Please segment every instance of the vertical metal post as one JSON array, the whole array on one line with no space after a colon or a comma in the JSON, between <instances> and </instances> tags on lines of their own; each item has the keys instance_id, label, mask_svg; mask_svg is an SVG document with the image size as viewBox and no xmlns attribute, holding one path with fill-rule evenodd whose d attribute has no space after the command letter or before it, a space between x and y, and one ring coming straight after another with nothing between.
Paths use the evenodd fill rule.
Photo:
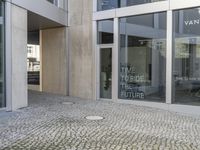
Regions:
<instances>
[{"instance_id":1,"label":"vertical metal post","mask_svg":"<svg viewBox=\"0 0 200 150\"><path fill-rule=\"evenodd\" d=\"M167 104L171 104L172 102L172 76L173 78L172 73L172 68L173 70L172 65L173 65L172 62L172 48L173 50L172 44L173 40L172 42L173 35L172 37L173 29L173 14L171 10L167 11L167 43L166 60L166 102Z\"/></svg>"},{"instance_id":2,"label":"vertical metal post","mask_svg":"<svg viewBox=\"0 0 200 150\"><path fill-rule=\"evenodd\" d=\"M112 52L113 56L113 60L112 64L113 70L112 76L113 80L112 89L112 98L113 100L117 100L118 98L118 78L119 70L118 72L119 66L118 68L119 64L118 56L119 50L119 18L114 18L114 46L112 51L114 52Z\"/></svg>"},{"instance_id":3,"label":"vertical metal post","mask_svg":"<svg viewBox=\"0 0 200 150\"><path fill-rule=\"evenodd\" d=\"M93 75L94 73L93 78L94 83L93 90L93 98L95 98L95 100L99 99L99 83L98 78L99 80L98 75L98 69L97 64L98 66L98 61L97 57L98 59L97 53L98 55L97 51L98 53L97 46L97 21L95 20L93 20L93 25L92 30L93 36L92 40L93 38L93 61L95 65L94 64L93 71ZM97 11L97 0L93 0L93 13Z\"/></svg>"}]
</instances>

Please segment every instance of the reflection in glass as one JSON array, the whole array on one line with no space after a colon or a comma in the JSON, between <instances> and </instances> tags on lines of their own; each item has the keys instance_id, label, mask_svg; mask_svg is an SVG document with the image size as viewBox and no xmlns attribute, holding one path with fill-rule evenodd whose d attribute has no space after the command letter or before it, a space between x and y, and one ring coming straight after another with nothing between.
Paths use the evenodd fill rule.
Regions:
<instances>
[{"instance_id":1,"label":"reflection in glass","mask_svg":"<svg viewBox=\"0 0 200 150\"><path fill-rule=\"evenodd\" d=\"M40 85L40 46L38 45L28 44L27 47L27 63L28 79L28 85ZM38 89L40 88L38 87L37 87Z\"/></svg>"},{"instance_id":2,"label":"reflection in glass","mask_svg":"<svg viewBox=\"0 0 200 150\"><path fill-rule=\"evenodd\" d=\"M0 108L5 107L6 105L4 93L5 93L4 90L4 4L1 0L0 5Z\"/></svg>"},{"instance_id":3,"label":"reflection in glass","mask_svg":"<svg viewBox=\"0 0 200 150\"><path fill-rule=\"evenodd\" d=\"M121 7L124 7L136 5L155 2L161 1L165 1L163 0L97 0L97 11L99 11L113 9Z\"/></svg>"},{"instance_id":4,"label":"reflection in glass","mask_svg":"<svg viewBox=\"0 0 200 150\"><path fill-rule=\"evenodd\" d=\"M102 98L111 99L112 91L112 48L103 48L101 49L100 50L100 98Z\"/></svg>"},{"instance_id":5,"label":"reflection in glass","mask_svg":"<svg viewBox=\"0 0 200 150\"><path fill-rule=\"evenodd\" d=\"M49 2L56 5L57 7L58 1L59 0L46 0Z\"/></svg>"},{"instance_id":6,"label":"reflection in glass","mask_svg":"<svg viewBox=\"0 0 200 150\"><path fill-rule=\"evenodd\" d=\"M98 31L98 44L108 44L113 43L113 19L108 19L110 20L104 20L98 21L97 29Z\"/></svg>"},{"instance_id":7,"label":"reflection in glass","mask_svg":"<svg viewBox=\"0 0 200 150\"><path fill-rule=\"evenodd\" d=\"M68 0L46 0L49 2L62 9L67 10L68 10L67 6L68 4Z\"/></svg>"},{"instance_id":8,"label":"reflection in glass","mask_svg":"<svg viewBox=\"0 0 200 150\"><path fill-rule=\"evenodd\" d=\"M126 17L120 19L120 50L119 55L120 59L119 70L119 99L134 99L143 100L165 102L165 88L166 74L165 76L166 68L166 13L158 13L156 14L152 14L137 16ZM165 18L160 21L161 16Z\"/></svg>"},{"instance_id":9,"label":"reflection in glass","mask_svg":"<svg viewBox=\"0 0 200 150\"><path fill-rule=\"evenodd\" d=\"M174 46L173 51L174 55L173 64L173 84L174 102L177 103L192 105L200 105L200 19L199 21L200 15L200 8L194 8L192 9L187 9L183 10L175 11L173 15L174 17Z\"/></svg>"},{"instance_id":10,"label":"reflection in glass","mask_svg":"<svg viewBox=\"0 0 200 150\"><path fill-rule=\"evenodd\" d=\"M121 0L120 2L120 6L123 7L129 6L142 4L155 2L162 1L164 0Z\"/></svg>"},{"instance_id":11,"label":"reflection in glass","mask_svg":"<svg viewBox=\"0 0 200 150\"><path fill-rule=\"evenodd\" d=\"M111 9L118 8L119 2L119 0L97 0L97 9L98 11L107 10Z\"/></svg>"}]
</instances>

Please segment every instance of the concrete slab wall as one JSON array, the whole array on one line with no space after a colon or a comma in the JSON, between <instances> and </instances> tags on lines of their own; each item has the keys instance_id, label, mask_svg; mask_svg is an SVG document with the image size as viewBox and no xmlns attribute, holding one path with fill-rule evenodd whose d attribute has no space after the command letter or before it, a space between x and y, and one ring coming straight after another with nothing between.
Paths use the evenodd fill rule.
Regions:
<instances>
[{"instance_id":1,"label":"concrete slab wall","mask_svg":"<svg viewBox=\"0 0 200 150\"><path fill-rule=\"evenodd\" d=\"M92 14L93 0L69 0L69 20L70 24L69 31L69 44L70 62L69 71L70 69L69 76L70 76L69 81L69 94L70 96L79 97L83 98L90 99L94 98L94 87L95 85L93 76L94 70L93 54L92 41Z\"/></svg>"},{"instance_id":2,"label":"concrete slab wall","mask_svg":"<svg viewBox=\"0 0 200 150\"><path fill-rule=\"evenodd\" d=\"M27 12L25 9L12 5L11 10L11 23L12 21L11 30L11 42L12 48L11 46L12 58L11 62L12 76L12 85L11 89L12 93L12 110L15 110L19 108L25 107L28 105L27 94Z\"/></svg>"},{"instance_id":3,"label":"concrete slab wall","mask_svg":"<svg viewBox=\"0 0 200 150\"><path fill-rule=\"evenodd\" d=\"M68 95L67 88L68 83L67 64L68 66L67 59L68 55L67 48L67 28L65 27L60 27L62 28L57 28L42 30L40 35L41 57L41 62L42 66L41 71L41 75L42 91L50 93L66 95Z\"/></svg>"},{"instance_id":4,"label":"concrete slab wall","mask_svg":"<svg viewBox=\"0 0 200 150\"><path fill-rule=\"evenodd\" d=\"M23 8L27 10L35 13L42 16L50 19L54 21L63 25L67 26L67 20L68 22L67 14L67 10L61 9L45 0L7 0L7 1L12 3L13 4Z\"/></svg>"}]
</instances>

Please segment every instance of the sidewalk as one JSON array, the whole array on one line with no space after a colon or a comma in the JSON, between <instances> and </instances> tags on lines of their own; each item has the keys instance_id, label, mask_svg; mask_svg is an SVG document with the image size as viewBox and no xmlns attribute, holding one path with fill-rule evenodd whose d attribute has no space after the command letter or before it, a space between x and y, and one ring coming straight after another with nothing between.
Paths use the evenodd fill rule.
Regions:
<instances>
[{"instance_id":1,"label":"sidewalk","mask_svg":"<svg viewBox=\"0 0 200 150\"><path fill-rule=\"evenodd\" d=\"M9 150L90 150L133 150L137 149L152 150L200 150L200 117L196 117L186 116L172 112L151 108L132 105L112 103L113 102L99 101L92 101L67 97L36 92L29 92L29 107L10 113L0 113L0 149ZM93 121L85 119L86 116L95 116L103 116L104 120ZM68 105L64 105L63 102L74 102L74 104Z\"/></svg>"}]
</instances>

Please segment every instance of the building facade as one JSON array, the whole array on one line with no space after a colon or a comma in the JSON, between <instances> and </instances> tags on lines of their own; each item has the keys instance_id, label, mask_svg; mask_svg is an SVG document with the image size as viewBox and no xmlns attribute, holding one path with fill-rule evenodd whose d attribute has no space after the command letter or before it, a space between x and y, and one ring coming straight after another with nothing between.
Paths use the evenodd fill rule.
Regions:
<instances>
[{"instance_id":1,"label":"building facade","mask_svg":"<svg viewBox=\"0 0 200 150\"><path fill-rule=\"evenodd\" d=\"M140 105L150 106L189 113L199 113L200 95L200 65L199 48L200 14L199 1L193 0L189 1L177 0L125 0L121 1L109 0L99 0L94 4L93 23L93 32L95 32L95 38L96 72L96 81L97 85L96 94L97 99L109 99L116 101L127 103L132 103Z\"/></svg>"},{"instance_id":2,"label":"building facade","mask_svg":"<svg viewBox=\"0 0 200 150\"><path fill-rule=\"evenodd\" d=\"M87 99L102 100L108 100L116 102L129 103L154 107L186 113L200 114L200 22L200 4L199 0L191 0L189 1L179 0L71 0L7 0L1 2L1 20L0 18L1 31L0 66L1 88L0 107L9 110L14 110L28 105L27 94L27 44L37 43L40 47L40 89L41 91L78 97ZM20 84L22 88L17 88Z\"/></svg>"},{"instance_id":3,"label":"building facade","mask_svg":"<svg viewBox=\"0 0 200 150\"><path fill-rule=\"evenodd\" d=\"M1 39L1 53L0 62L1 78L0 91L1 95L0 100L0 108L9 111L15 110L19 108L26 107L28 104L28 98L27 91L28 87L27 80L27 45L30 44L37 43L40 47L41 54L43 53L45 54L47 50L51 51L49 47L47 47L49 40L49 38L42 38L46 33L50 33L53 29L55 34L54 38L50 38L53 42L51 42L60 46L57 50L59 54L66 49L65 48L66 42L56 43L55 38L61 41L66 40L66 29L68 22L67 13L67 1L63 0L50 1L44 0L27 0L1 0ZM52 65L52 68L56 68L55 67L52 62L50 57L46 58L42 57L44 65L48 64ZM48 78L42 76L44 84L47 82ZM48 91L47 86L42 91ZM57 80L55 86L61 81ZM51 69L47 68L46 72ZM46 85L49 87L50 85Z\"/></svg>"}]
</instances>

